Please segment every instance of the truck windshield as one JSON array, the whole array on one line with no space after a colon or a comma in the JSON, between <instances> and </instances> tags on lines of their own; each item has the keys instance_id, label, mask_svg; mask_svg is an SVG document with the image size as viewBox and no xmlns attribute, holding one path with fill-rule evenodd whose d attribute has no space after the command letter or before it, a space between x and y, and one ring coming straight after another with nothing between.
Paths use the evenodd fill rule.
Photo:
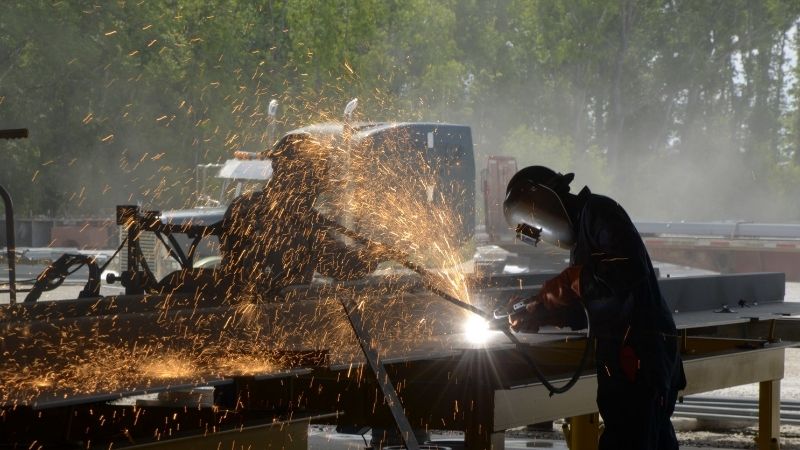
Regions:
<instances>
[{"instance_id":1,"label":"truck windshield","mask_svg":"<svg viewBox=\"0 0 800 450\"><path fill-rule=\"evenodd\" d=\"M272 175L272 165L270 160L245 160L231 159L220 165L214 165L218 172L215 177L210 177L200 171L197 176L200 181L198 191L198 207L215 207L226 206L235 198L243 194L262 189Z\"/></svg>"}]
</instances>

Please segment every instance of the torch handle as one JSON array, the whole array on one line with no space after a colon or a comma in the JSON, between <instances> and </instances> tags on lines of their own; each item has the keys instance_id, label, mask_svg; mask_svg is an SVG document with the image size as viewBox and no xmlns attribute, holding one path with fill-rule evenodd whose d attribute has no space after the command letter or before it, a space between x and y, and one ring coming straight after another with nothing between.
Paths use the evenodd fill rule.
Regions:
<instances>
[{"instance_id":1,"label":"torch handle","mask_svg":"<svg viewBox=\"0 0 800 450\"><path fill-rule=\"evenodd\" d=\"M534 297L523 298L511 305L497 308L493 311L493 319L503 319L522 311L531 303L536 300L536 296L532 296Z\"/></svg>"}]
</instances>

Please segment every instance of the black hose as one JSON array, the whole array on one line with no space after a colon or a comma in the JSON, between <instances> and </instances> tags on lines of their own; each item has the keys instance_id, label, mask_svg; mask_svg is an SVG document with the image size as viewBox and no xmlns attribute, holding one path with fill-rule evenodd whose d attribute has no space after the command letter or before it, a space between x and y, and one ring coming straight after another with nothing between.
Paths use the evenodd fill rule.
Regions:
<instances>
[{"instance_id":1,"label":"black hose","mask_svg":"<svg viewBox=\"0 0 800 450\"><path fill-rule=\"evenodd\" d=\"M548 381L534 360L524 351L524 347L530 347L518 340L509 328L503 326L501 330L509 340L513 343L523 359L529 366L538 380L544 385L551 395L565 393L576 384L585 368L591 345L587 342L576 372L564 385L557 387ZM426 288L448 302L480 316L488 321L494 321L492 313L486 312L447 293L437 287L431 279L435 277L425 268L410 261L409 257L403 253L391 250L402 265L420 275ZM326 226L335 230L367 246L374 242L337 222L317 213L317 219ZM587 328L590 324L588 311L581 301L587 321ZM587 331L587 338L591 335L590 327Z\"/></svg>"},{"instance_id":2,"label":"black hose","mask_svg":"<svg viewBox=\"0 0 800 450\"><path fill-rule=\"evenodd\" d=\"M128 237L126 236L123 240L122 242L115 252L109 257L105 263L100 269L101 273L106 270L106 269L114 258L116 257L126 243L127 243Z\"/></svg>"}]
</instances>

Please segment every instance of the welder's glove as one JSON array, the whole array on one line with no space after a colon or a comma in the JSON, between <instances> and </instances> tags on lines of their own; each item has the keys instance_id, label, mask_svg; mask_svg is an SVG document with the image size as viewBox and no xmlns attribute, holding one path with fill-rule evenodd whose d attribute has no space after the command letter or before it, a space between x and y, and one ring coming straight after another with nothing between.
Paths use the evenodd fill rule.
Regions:
<instances>
[{"instance_id":1,"label":"welder's glove","mask_svg":"<svg viewBox=\"0 0 800 450\"><path fill-rule=\"evenodd\" d=\"M560 308L573 306L580 298L581 294L580 283L580 279L582 267L578 265L569 267L565 269L558 275L545 282L536 297L548 310L554 310Z\"/></svg>"},{"instance_id":2,"label":"welder's glove","mask_svg":"<svg viewBox=\"0 0 800 450\"><path fill-rule=\"evenodd\" d=\"M566 269L555 277L545 282L540 290L530 301L527 305L525 311L510 316L509 320L512 330L526 332L537 332L540 327L546 325L579 329L585 327L585 319L579 304L580 298L580 280L581 266L573 266Z\"/></svg>"},{"instance_id":3,"label":"welder's glove","mask_svg":"<svg viewBox=\"0 0 800 450\"><path fill-rule=\"evenodd\" d=\"M543 306L540 302L533 300L523 309L517 313L509 315L508 319L511 330L515 332L530 333L537 333L542 324L539 319L540 314L543 310ZM510 311L513 305L522 299L514 295L509 302L507 307Z\"/></svg>"}]
</instances>

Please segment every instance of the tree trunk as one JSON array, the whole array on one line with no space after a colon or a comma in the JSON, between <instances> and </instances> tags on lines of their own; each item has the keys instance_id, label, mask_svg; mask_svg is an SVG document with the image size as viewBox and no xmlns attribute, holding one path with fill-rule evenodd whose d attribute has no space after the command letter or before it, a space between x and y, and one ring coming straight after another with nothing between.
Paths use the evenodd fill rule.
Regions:
<instances>
[{"instance_id":1,"label":"tree trunk","mask_svg":"<svg viewBox=\"0 0 800 450\"><path fill-rule=\"evenodd\" d=\"M631 0L620 0L619 5L620 22L619 35L619 45L614 62L613 75L610 98L611 105L609 122L608 153L609 166L615 179L624 184L625 162L626 158L624 144L624 102L622 90L623 76L626 55L629 44L630 35L635 13L635 2Z\"/></svg>"},{"instance_id":2,"label":"tree trunk","mask_svg":"<svg viewBox=\"0 0 800 450\"><path fill-rule=\"evenodd\" d=\"M793 160L796 165L800 165L800 90L796 90L794 97L795 105L794 109L793 132L792 146L793 152ZM796 57L795 58L796 61L800 60L800 32L796 32L794 45ZM796 80L800 80L800 64L796 64L794 70ZM795 23L796 28L800 29L800 20Z\"/></svg>"}]
</instances>

